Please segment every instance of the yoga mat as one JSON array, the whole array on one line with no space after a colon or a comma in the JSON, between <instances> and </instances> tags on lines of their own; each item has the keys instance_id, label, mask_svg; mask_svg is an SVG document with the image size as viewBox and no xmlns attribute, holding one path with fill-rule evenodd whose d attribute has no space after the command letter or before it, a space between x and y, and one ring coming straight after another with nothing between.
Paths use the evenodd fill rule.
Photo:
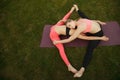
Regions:
<instances>
[{"instance_id":1,"label":"yoga mat","mask_svg":"<svg viewBox=\"0 0 120 80\"><path fill-rule=\"evenodd\" d=\"M119 24L115 21L110 21L112 22L106 22L107 24L106 25L102 25L102 28L105 36L109 37L109 41L100 41L102 42L98 45L101 46L105 46L116 45L120 45L120 28ZM49 37L50 27L53 25L45 25L43 32L42 39L41 40L40 47L54 47L53 43L52 42ZM75 40L69 43L65 43L64 46L66 46L69 47L67 46L72 47L78 47L87 46L88 41L79 39L75 39ZM63 36L60 36L61 39L65 39L67 37Z\"/></svg>"}]
</instances>

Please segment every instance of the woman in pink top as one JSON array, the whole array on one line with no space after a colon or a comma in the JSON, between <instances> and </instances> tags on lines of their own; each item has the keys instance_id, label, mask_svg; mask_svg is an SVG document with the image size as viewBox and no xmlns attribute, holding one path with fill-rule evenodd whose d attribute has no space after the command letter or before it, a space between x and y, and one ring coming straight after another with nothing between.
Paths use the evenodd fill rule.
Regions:
<instances>
[{"instance_id":1,"label":"woman in pink top","mask_svg":"<svg viewBox=\"0 0 120 80\"><path fill-rule=\"evenodd\" d=\"M74 6L76 9L77 12L78 10L79 15L83 17L78 20L76 20L78 21L69 19L66 21L66 25L68 29L67 30L66 28L67 32L66 34L71 35L68 39L60 40L61 39L57 40L52 40L55 42L52 42L56 45L63 43L67 43L70 42L75 39L78 38L79 35L88 36L96 36L101 37L103 36L103 32L101 28L101 24L105 24L104 22L93 20L88 19L88 17L86 16L81 12L80 11L77 6L78 5L74 5ZM99 40L95 38L94 40L89 40L88 46L86 52L84 59L82 63L82 65L79 71L76 72L75 70L75 74L74 77L81 77L83 74L86 68L91 60L92 56L92 54L95 48L97 47L101 40L99 38ZM110 39L106 37L106 41ZM73 31L74 31L74 33L70 32Z\"/></svg>"}]
</instances>

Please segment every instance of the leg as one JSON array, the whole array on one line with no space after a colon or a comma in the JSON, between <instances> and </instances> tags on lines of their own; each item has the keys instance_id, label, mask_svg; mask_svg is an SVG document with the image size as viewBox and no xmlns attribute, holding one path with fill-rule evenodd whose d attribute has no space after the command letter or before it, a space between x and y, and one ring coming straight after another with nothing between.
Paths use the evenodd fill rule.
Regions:
<instances>
[{"instance_id":1,"label":"leg","mask_svg":"<svg viewBox=\"0 0 120 80\"><path fill-rule=\"evenodd\" d=\"M65 53L63 44L56 44L55 46L58 48L59 52L60 55L62 59L68 68L68 70L74 73L78 71L73 67L72 66L67 58L66 54ZM53 42L55 40L60 40L59 36L54 30L53 28L50 33L50 38Z\"/></svg>"},{"instance_id":2,"label":"leg","mask_svg":"<svg viewBox=\"0 0 120 80\"><path fill-rule=\"evenodd\" d=\"M77 5L74 5L74 8L75 6L77 13L78 11L79 16L83 18L90 19L80 10L79 9Z\"/></svg>"},{"instance_id":3,"label":"leg","mask_svg":"<svg viewBox=\"0 0 120 80\"><path fill-rule=\"evenodd\" d=\"M81 69L73 76L76 77L81 77L83 74L86 68L90 62L92 58L92 55L94 50L98 45L100 41L101 40L96 40L92 41L89 41L86 53L84 57L84 58Z\"/></svg>"},{"instance_id":4,"label":"leg","mask_svg":"<svg viewBox=\"0 0 120 80\"><path fill-rule=\"evenodd\" d=\"M92 55L94 50L98 45L100 42L100 40L90 40L87 47L86 53L84 57L84 58L81 69L73 76L76 77L81 77L83 74L86 68L90 62L92 58ZM85 35L90 36L96 36L100 37L103 36L104 32L103 34L102 28L101 31L98 32L94 34L89 34L89 33ZM101 25L100 26L101 28Z\"/></svg>"},{"instance_id":5,"label":"leg","mask_svg":"<svg viewBox=\"0 0 120 80\"><path fill-rule=\"evenodd\" d=\"M74 73L78 72L77 71L70 63L68 60L64 50L63 44L58 44L56 45L55 45L58 49L61 57L63 61L64 61L68 68L68 70Z\"/></svg>"},{"instance_id":6,"label":"leg","mask_svg":"<svg viewBox=\"0 0 120 80\"><path fill-rule=\"evenodd\" d=\"M58 49L61 57L64 62L67 66L70 64L69 60L68 60L64 50L63 44L58 44L56 45L55 45Z\"/></svg>"},{"instance_id":7,"label":"leg","mask_svg":"<svg viewBox=\"0 0 120 80\"><path fill-rule=\"evenodd\" d=\"M98 45L100 41L101 40L92 40L94 41L89 41L88 45L85 56L84 57L83 64L82 62L82 67L86 68L91 60L92 59L92 55L94 50Z\"/></svg>"},{"instance_id":8,"label":"leg","mask_svg":"<svg viewBox=\"0 0 120 80\"><path fill-rule=\"evenodd\" d=\"M82 62L82 67L86 68L91 60L92 59L92 55L94 50L98 45L100 42L100 40L90 40L87 47L86 53L84 57L83 64ZM96 36L100 37L103 36L103 31L102 30L94 34L88 34L86 35L90 36L93 35L91 36Z\"/></svg>"},{"instance_id":9,"label":"leg","mask_svg":"<svg viewBox=\"0 0 120 80\"><path fill-rule=\"evenodd\" d=\"M89 19L82 11L79 10L77 11L80 17L84 18Z\"/></svg>"}]
</instances>

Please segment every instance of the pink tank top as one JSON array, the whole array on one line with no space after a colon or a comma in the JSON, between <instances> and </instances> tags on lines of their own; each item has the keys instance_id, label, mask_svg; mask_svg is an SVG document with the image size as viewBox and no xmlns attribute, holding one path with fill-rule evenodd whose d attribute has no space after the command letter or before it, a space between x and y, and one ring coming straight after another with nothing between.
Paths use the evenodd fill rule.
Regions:
<instances>
[{"instance_id":1,"label":"pink tank top","mask_svg":"<svg viewBox=\"0 0 120 80\"><path fill-rule=\"evenodd\" d=\"M77 20L80 22L84 22L87 23L87 27L86 28L83 32L84 33L90 32L92 25L92 21L87 19L81 19Z\"/></svg>"}]
</instances>

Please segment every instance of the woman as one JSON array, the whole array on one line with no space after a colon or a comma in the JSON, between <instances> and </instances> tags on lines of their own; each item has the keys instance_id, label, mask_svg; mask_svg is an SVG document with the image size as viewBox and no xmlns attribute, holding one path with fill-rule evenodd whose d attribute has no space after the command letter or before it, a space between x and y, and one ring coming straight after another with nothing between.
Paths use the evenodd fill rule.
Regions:
<instances>
[{"instance_id":1,"label":"woman","mask_svg":"<svg viewBox=\"0 0 120 80\"><path fill-rule=\"evenodd\" d=\"M60 44L65 43L71 42L73 40L80 37L78 37L80 34L90 36L96 36L101 37L103 36L103 32L101 28L101 24L105 24L104 22L93 20L88 19L88 17L87 17L82 13L80 11L77 6L78 5L74 5L74 6L76 9L77 12L78 10L79 15L82 15L82 18L81 18L76 21L77 20L72 20L70 19L66 21L66 26L71 29L75 31L74 32L68 39L60 40L54 40L53 44L54 43L56 45ZM97 47L101 40L95 39L97 40L89 40L89 41L86 52L82 65L82 66L79 71L75 73L74 77L81 77L83 74L90 61L91 61L93 50ZM106 37L106 41L110 39ZM71 33L71 31L68 31L68 33Z\"/></svg>"},{"instance_id":2,"label":"woman","mask_svg":"<svg viewBox=\"0 0 120 80\"><path fill-rule=\"evenodd\" d=\"M60 40L59 35L67 35L67 30L66 32L67 28L66 30L66 25L64 25L65 21L69 18L72 12L74 11L75 7L72 7L70 11L64 16L62 20L61 20L51 27L50 34L50 39L53 41ZM55 44L55 45L58 49L61 57L65 63L68 68L68 70L74 73L78 72L77 71L70 63L66 56L64 49L63 44L59 43L60 44ZM79 34L77 37L77 38L89 40L102 40L106 41L107 37L103 36L104 37L91 37L93 36L89 37L85 36ZM75 30L73 29L70 30L70 35L72 35L73 34Z\"/></svg>"}]
</instances>

